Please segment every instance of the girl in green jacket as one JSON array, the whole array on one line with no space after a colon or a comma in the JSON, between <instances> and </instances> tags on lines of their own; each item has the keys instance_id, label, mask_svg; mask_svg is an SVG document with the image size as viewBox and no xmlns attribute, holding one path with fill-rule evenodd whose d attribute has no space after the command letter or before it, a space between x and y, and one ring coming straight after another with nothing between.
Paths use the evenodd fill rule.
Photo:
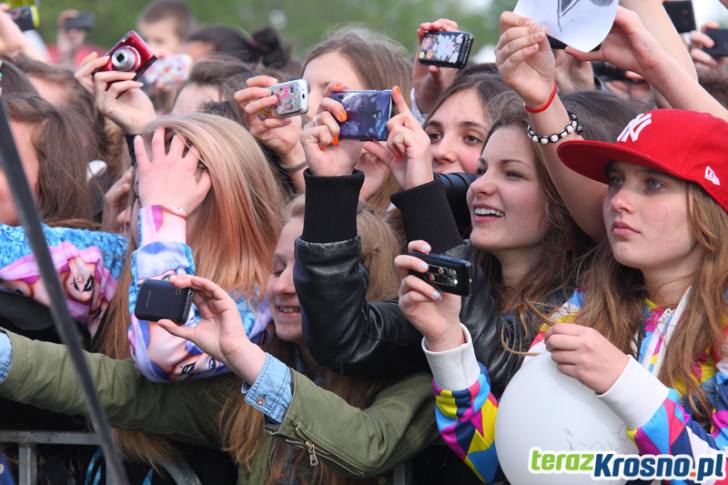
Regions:
<instances>
[{"instance_id":1,"label":"girl in green jacket","mask_svg":"<svg viewBox=\"0 0 728 485\"><path fill-rule=\"evenodd\" d=\"M129 361L120 361L94 354L88 358L102 400L113 426L162 434L178 440L227 449L239 463L239 483L288 483L292 481L322 483L348 483L346 476L363 477L380 475L429 445L437 434L430 395L430 376L420 373L385 387L382 383L353 381L320 369L302 344L300 309L291 279L295 261L294 242L302 230L303 202L294 200L273 257L273 270L266 288L275 331L264 345L269 354L248 340L233 299L223 289L206 279L189 276L171 277L172 282L181 287L193 287L201 316L200 325L188 329L163 320L160 325L175 335L187 338L221 361L244 381L242 397L239 380L232 376L162 385L144 380ZM71 414L85 413L80 391L64 347L0 333L0 396ZM396 292L397 278L387 270L397 249L397 241L388 225L368 211L359 211L358 228L363 240L362 258L371 273L369 298L387 298ZM333 393L319 387L316 383L331 388Z\"/></svg>"}]
</instances>

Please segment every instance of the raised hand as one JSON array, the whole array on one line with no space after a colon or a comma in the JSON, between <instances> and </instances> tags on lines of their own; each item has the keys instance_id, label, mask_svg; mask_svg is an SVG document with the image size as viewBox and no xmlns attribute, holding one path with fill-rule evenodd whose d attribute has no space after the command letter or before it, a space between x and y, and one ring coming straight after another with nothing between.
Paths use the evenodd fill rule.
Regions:
<instances>
[{"instance_id":1,"label":"raised hand","mask_svg":"<svg viewBox=\"0 0 728 485\"><path fill-rule=\"evenodd\" d=\"M496 48L496 63L502 79L507 84L523 99L527 106L536 107L546 102L552 93L555 80L555 62L553 53L548 43L545 29L537 25L531 20L511 12L504 12L500 18L500 27L501 35Z\"/></svg>"},{"instance_id":2,"label":"raised hand","mask_svg":"<svg viewBox=\"0 0 728 485\"><path fill-rule=\"evenodd\" d=\"M403 313L424 337L427 349L436 352L449 350L466 342L460 325L459 315L461 304L461 297L457 295L442 293L426 282L408 273L412 271L423 273L427 271L428 265L421 259L408 255L400 255L395 258L395 265L402 279L399 291L399 306ZM408 244L408 250L429 253L431 249L425 241L413 241Z\"/></svg>"},{"instance_id":3,"label":"raised hand","mask_svg":"<svg viewBox=\"0 0 728 485\"><path fill-rule=\"evenodd\" d=\"M555 76L558 87L562 93L567 93L577 91L594 90L594 71L590 62L580 61L576 59L563 50L554 50L555 62Z\"/></svg>"},{"instance_id":4,"label":"raised hand","mask_svg":"<svg viewBox=\"0 0 728 485\"><path fill-rule=\"evenodd\" d=\"M213 358L222 362L245 381L252 384L257 377L265 359L265 353L247 338L239 311L233 299L221 288L211 281L200 277L188 275L175 275L168 280L178 288L190 288L194 290L193 301L201 316L196 326L190 327L176 324L169 320L162 320L157 323L170 334L189 340Z\"/></svg>"},{"instance_id":5,"label":"raised hand","mask_svg":"<svg viewBox=\"0 0 728 485\"><path fill-rule=\"evenodd\" d=\"M411 113L399 88L395 86L392 90L392 98L398 113L387 123L389 134L386 145L393 156L382 158L389 166L401 188L408 189L433 181L432 158L430 151L430 138ZM365 143L364 148L372 152L370 143Z\"/></svg>"},{"instance_id":6,"label":"raised hand","mask_svg":"<svg viewBox=\"0 0 728 485\"><path fill-rule=\"evenodd\" d=\"M725 66L728 62L728 58L724 57L719 58L715 58L703 50L705 48L713 48L716 44L711 37L707 35L706 30L711 29L717 29L721 27L716 21L710 21L703 25L700 30L690 32L690 51L691 57L696 67L708 69L712 69Z\"/></svg>"},{"instance_id":7,"label":"raised hand","mask_svg":"<svg viewBox=\"0 0 728 485\"><path fill-rule=\"evenodd\" d=\"M149 98L141 89L143 83L134 80L135 72L107 71L93 73L94 92L96 103L100 112L123 128L127 133L134 134L141 133L146 125L155 119L156 115L154 108Z\"/></svg>"},{"instance_id":8,"label":"raised hand","mask_svg":"<svg viewBox=\"0 0 728 485\"><path fill-rule=\"evenodd\" d=\"M338 83L331 83L325 90L317 112L312 121L305 126L301 135L301 141L311 172L317 176L331 176L350 175L359 159L362 145L358 140L339 140L340 131L339 122L345 122L348 116L342 104L329 97L330 93L347 90L344 86Z\"/></svg>"},{"instance_id":9,"label":"raised hand","mask_svg":"<svg viewBox=\"0 0 728 485\"><path fill-rule=\"evenodd\" d=\"M303 161L304 155L300 142L302 127L300 116L288 118L261 118L260 113L266 108L272 108L278 102L278 98L271 94L270 87L278 83L278 79L268 76L256 76L245 81L248 87L235 93L235 99L241 109L245 113L246 121L249 131L258 141L278 154L283 161L284 165L296 165Z\"/></svg>"},{"instance_id":10,"label":"raised hand","mask_svg":"<svg viewBox=\"0 0 728 485\"><path fill-rule=\"evenodd\" d=\"M447 68L422 64L416 58L413 65L413 84L417 106L423 113L429 113L434 107L436 101L443 92L450 86L457 75L458 70L453 68ZM458 31L458 24L453 20L442 18L432 22L427 22L420 24L417 31L419 43L426 33L432 31L441 32L445 31L450 32Z\"/></svg>"},{"instance_id":11,"label":"raised hand","mask_svg":"<svg viewBox=\"0 0 728 485\"><path fill-rule=\"evenodd\" d=\"M650 70L657 67L666 53L660 44L644 25L637 14L623 7L618 7L614 25L598 51L585 53L567 46L566 51L580 61L604 60L624 70L636 72L648 78Z\"/></svg>"},{"instance_id":12,"label":"raised hand","mask_svg":"<svg viewBox=\"0 0 728 485\"><path fill-rule=\"evenodd\" d=\"M154 133L151 144L151 160L148 154L142 138L138 136L134 141L139 181L138 195L142 206L161 205L174 209L180 209L190 214L203 202L211 187L211 182L209 174L200 159L199 151L193 146L188 146L188 142L180 135L173 136L167 151L165 128L157 128Z\"/></svg>"}]
</instances>

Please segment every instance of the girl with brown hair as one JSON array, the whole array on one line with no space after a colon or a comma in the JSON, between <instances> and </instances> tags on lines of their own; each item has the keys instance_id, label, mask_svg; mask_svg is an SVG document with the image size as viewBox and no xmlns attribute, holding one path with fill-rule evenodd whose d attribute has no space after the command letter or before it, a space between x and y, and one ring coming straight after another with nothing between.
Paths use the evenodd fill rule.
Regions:
<instances>
[{"instance_id":1,"label":"girl with brown hair","mask_svg":"<svg viewBox=\"0 0 728 485\"><path fill-rule=\"evenodd\" d=\"M83 142L79 134L83 122L70 114L62 114L46 101L37 96L29 94L10 94L3 96L20 157L32 188L36 196L42 220L47 223L57 223L61 221L74 219L91 221L90 193L87 178L88 162L95 158L96 152L93 147ZM15 225L19 223L16 210L4 175L0 173L0 223Z\"/></svg>"}]
</instances>

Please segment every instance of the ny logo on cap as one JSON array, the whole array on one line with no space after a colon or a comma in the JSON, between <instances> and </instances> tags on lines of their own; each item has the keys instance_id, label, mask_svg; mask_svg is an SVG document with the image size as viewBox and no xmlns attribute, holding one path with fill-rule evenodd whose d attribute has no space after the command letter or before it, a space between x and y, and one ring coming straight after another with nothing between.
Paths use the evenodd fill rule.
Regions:
<instances>
[{"instance_id":1,"label":"ny logo on cap","mask_svg":"<svg viewBox=\"0 0 728 485\"><path fill-rule=\"evenodd\" d=\"M720 186L720 180L717 176L716 174L710 166L707 166L706 168L704 177L709 181L718 186Z\"/></svg>"},{"instance_id":2,"label":"ny logo on cap","mask_svg":"<svg viewBox=\"0 0 728 485\"><path fill-rule=\"evenodd\" d=\"M645 114L640 114L627 125L617 139L617 142L626 142L630 140L634 142L638 141L640 135L643 130L652 123L652 113L647 113Z\"/></svg>"}]
</instances>

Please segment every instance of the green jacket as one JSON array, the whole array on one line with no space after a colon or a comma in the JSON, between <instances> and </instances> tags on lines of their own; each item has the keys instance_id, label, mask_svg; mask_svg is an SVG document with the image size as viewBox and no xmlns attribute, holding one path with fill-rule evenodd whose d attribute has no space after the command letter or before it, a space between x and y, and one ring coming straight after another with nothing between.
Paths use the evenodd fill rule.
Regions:
<instances>
[{"instance_id":1,"label":"green jacket","mask_svg":"<svg viewBox=\"0 0 728 485\"><path fill-rule=\"evenodd\" d=\"M432 443L439 435L434 420L434 405L430 376L423 373L410 376L382 390L369 408L362 410L351 406L338 396L319 387L302 374L292 370L293 399L280 426L268 429L270 436L262 442L249 472L239 466L238 484L264 484L268 470L268 459L273 437L284 438L299 446L312 445L316 455L346 475L361 477L378 475L407 460ZM216 448L221 447L218 425L218 414L231 390L240 388L240 380L231 375L208 379L166 384L149 382L138 372L133 362L117 360L98 354L86 353L87 360L102 403L113 427L150 432L181 441ZM86 415L86 410L81 391L66 346L31 340L7 331L13 346L12 364L8 376L0 385L0 396L16 401L71 415Z\"/></svg>"}]
</instances>

